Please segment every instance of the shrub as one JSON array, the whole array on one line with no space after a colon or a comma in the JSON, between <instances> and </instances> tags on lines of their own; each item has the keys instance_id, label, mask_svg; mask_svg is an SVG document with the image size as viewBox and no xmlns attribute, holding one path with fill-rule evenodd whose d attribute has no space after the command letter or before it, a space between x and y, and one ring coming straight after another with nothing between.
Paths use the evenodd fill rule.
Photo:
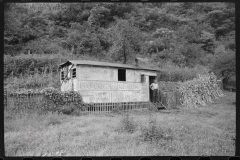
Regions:
<instances>
[{"instance_id":1,"label":"shrub","mask_svg":"<svg viewBox=\"0 0 240 160\"><path fill-rule=\"evenodd\" d=\"M142 141L155 142L155 141L158 142L158 141L164 139L162 140L167 140L171 139L172 141L172 131L169 129L165 129L157 125L156 117L153 117L151 113L149 115L149 123L147 127L141 127L141 131L140 138Z\"/></svg>"},{"instance_id":2,"label":"shrub","mask_svg":"<svg viewBox=\"0 0 240 160\"><path fill-rule=\"evenodd\" d=\"M40 113L45 113L49 111L67 114L71 114L74 111L80 111L84 110L86 106L83 103L80 93L73 91L62 92L56 89L52 88L46 88L42 90L28 90L24 89L17 92L9 93L9 96L11 96L12 105L8 108L9 110L16 111L16 112L23 111L26 113L27 110L35 110L39 109Z\"/></svg>"},{"instance_id":3,"label":"shrub","mask_svg":"<svg viewBox=\"0 0 240 160\"><path fill-rule=\"evenodd\" d=\"M81 95L77 92L76 91L72 91L62 92L57 90L53 88L47 88L43 90L40 92L44 95L44 99L47 103L48 105L48 102L52 102L54 105L54 107L48 106L48 110L49 109L53 111L57 111L63 113L71 114L73 111L74 110L84 110L84 107ZM67 110L66 108L67 105Z\"/></svg>"},{"instance_id":4,"label":"shrub","mask_svg":"<svg viewBox=\"0 0 240 160\"><path fill-rule=\"evenodd\" d=\"M125 114L124 114L120 122L120 132L124 132L131 133L135 132L137 128L137 126L134 122L132 118L130 118L128 113L127 113Z\"/></svg>"}]
</instances>

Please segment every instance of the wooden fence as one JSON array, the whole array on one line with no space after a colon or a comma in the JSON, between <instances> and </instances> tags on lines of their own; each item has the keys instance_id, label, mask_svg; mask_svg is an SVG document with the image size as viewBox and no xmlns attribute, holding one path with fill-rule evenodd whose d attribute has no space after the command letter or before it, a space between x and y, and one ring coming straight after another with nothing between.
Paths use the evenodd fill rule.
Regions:
<instances>
[{"instance_id":1,"label":"wooden fence","mask_svg":"<svg viewBox=\"0 0 240 160\"><path fill-rule=\"evenodd\" d=\"M159 91L158 95L158 99L157 101L161 103L159 104L161 104L168 109L175 108L180 105L180 99L181 95L179 91L173 91L175 92L171 91L165 92Z\"/></svg>"},{"instance_id":2,"label":"wooden fence","mask_svg":"<svg viewBox=\"0 0 240 160\"><path fill-rule=\"evenodd\" d=\"M91 106L86 108L82 113L93 114L109 113L114 111L117 110L127 111L132 110L138 110L147 109L149 107L150 103L151 102L123 102L121 103L95 103L91 104Z\"/></svg>"},{"instance_id":3,"label":"wooden fence","mask_svg":"<svg viewBox=\"0 0 240 160\"><path fill-rule=\"evenodd\" d=\"M31 111L38 110L45 110L50 108L49 107L49 106L53 106L51 108L56 108L55 104L48 101L44 100L44 96L40 94L18 95L12 95L7 93L9 92L5 91L4 92L4 108L7 110L13 110L20 111L33 110ZM120 109L125 111L132 110L139 110L148 108L150 104L150 102L123 102L121 103L100 103L86 104L87 107L83 110L80 112L87 114L92 114L109 113L120 108ZM162 94L158 94L158 103L168 109L173 108L174 108L180 104L180 94L176 92L166 92ZM68 108L70 104L67 104L63 107ZM159 105L155 107L161 107Z\"/></svg>"}]
</instances>

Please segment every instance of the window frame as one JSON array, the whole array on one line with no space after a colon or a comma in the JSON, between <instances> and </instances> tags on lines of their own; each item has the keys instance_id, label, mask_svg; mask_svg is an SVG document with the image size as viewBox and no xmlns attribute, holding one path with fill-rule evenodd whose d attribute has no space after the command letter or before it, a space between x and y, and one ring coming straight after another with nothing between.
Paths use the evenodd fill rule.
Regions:
<instances>
[{"instance_id":1,"label":"window frame","mask_svg":"<svg viewBox=\"0 0 240 160\"><path fill-rule=\"evenodd\" d=\"M71 69L71 77L73 79L73 78L77 78L77 71L76 71L76 68L73 68ZM75 73L75 74L74 73ZM74 75L75 75L75 76ZM74 76L74 77L73 77Z\"/></svg>"},{"instance_id":2,"label":"window frame","mask_svg":"<svg viewBox=\"0 0 240 160\"><path fill-rule=\"evenodd\" d=\"M118 81L122 82L126 82L126 69L120 68L118 68L118 77ZM120 77L120 72L119 71L121 71L121 75L123 75L123 71L124 73L124 78L120 78L122 79L119 78L123 76L121 76Z\"/></svg>"},{"instance_id":3,"label":"window frame","mask_svg":"<svg viewBox=\"0 0 240 160\"><path fill-rule=\"evenodd\" d=\"M61 81L63 81L65 77L64 71L63 69L60 73L61 76L60 77Z\"/></svg>"}]
</instances>

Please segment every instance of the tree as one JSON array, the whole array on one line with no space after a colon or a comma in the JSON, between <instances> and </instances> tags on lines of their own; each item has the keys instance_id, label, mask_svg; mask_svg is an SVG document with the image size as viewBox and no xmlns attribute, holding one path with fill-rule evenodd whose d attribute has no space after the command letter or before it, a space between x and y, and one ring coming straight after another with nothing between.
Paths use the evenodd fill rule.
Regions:
<instances>
[{"instance_id":1,"label":"tree","mask_svg":"<svg viewBox=\"0 0 240 160\"><path fill-rule=\"evenodd\" d=\"M224 9L217 9L210 12L206 15L206 19L215 30L215 34L217 40L218 39L223 36L224 36L235 29L235 16L234 12L235 8L234 7L230 5L229 7L225 7Z\"/></svg>"},{"instance_id":2,"label":"tree","mask_svg":"<svg viewBox=\"0 0 240 160\"><path fill-rule=\"evenodd\" d=\"M217 75L220 77L226 78L227 79L231 77L231 76L236 74L236 56L234 51L228 50L220 50L222 51L218 51L213 58L214 58L214 61L211 67L212 69L215 73Z\"/></svg>"},{"instance_id":3,"label":"tree","mask_svg":"<svg viewBox=\"0 0 240 160\"><path fill-rule=\"evenodd\" d=\"M96 7L95 7L90 10L90 16L88 18L88 22L92 25L103 27L105 27L108 23L108 19L110 12L110 10L104 7L100 6Z\"/></svg>"},{"instance_id":4,"label":"tree","mask_svg":"<svg viewBox=\"0 0 240 160\"><path fill-rule=\"evenodd\" d=\"M214 34L212 34L208 32L203 30L200 38L202 44L203 44L202 48L209 53L213 54L213 52L215 45L215 41Z\"/></svg>"},{"instance_id":5,"label":"tree","mask_svg":"<svg viewBox=\"0 0 240 160\"><path fill-rule=\"evenodd\" d=\"M141 33L138 28L136 28L133 24L126 20L118 19L116 20L116 25L112 28L111 29L111 36L113 44L109 51L111 55L112 56L117 59L123 59L123 63L126 64L127 60L131 58L141 51L141 45L143 42L143 37Z\"/></svg>"}]
</instances>

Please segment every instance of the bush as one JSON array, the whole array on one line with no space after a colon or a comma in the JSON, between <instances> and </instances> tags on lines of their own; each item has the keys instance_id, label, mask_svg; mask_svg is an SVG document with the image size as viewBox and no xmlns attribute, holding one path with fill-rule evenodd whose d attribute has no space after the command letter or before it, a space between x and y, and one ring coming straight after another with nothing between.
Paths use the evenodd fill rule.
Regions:
<instances>
[{"instance_id":1,"label":"bush","mask_svg":"<svg viewBox=\"0 0 240 160\"><path fill-rule=\"evenodd\" d=\"M218 76L231 77L231 76L236 74L236 57L235 52L231 51L227 51L224 53L219 53L214 56L213 55L214 60L212 65L211 68L216 75Z\"/></svg>"},{"instance_id":2,"label":"bush","mask_svg":"<svg viewBox=\"0 0 240 160\"><path fill-rule=\"evenodd\" d=\"M42 90L26 90L26 89L16 92L9 93L11 97L11 103L13 104L8 106L8 110L19 112L22 112L27 113L27 111L35 110L39 110L40 113L55 112L66 114L72 114L75 110L75 112L84 110L86 106L83 103L81 95L77 92L74 91L62 92L56 89L52 88L46 88Z\"/></svg>"},{"instance_id":3,"label":"bush","mask_svg":"<svg viewBox=\"0 0 240 160\"><path fill-rule=\"evenodd\" d=\"M137 128L137 126L134 122L132 118L130 118L128 113L127 113L125 114L124 114L120 122L120 132L124 132L131 133L135 132Z\"/></svg>"},{"instance_id":4,"label":"bush","mask_svg":"<svg viewBox=\"0 0 240 160\"><path fill-rule=\"evenodd\" d=\"M172 131L169 129L165 129L157 125L156 117L153 117L151 113L149 115L149 123L147 127L141 127L141 133L140 138L142 141L155 142L155 141L158 142L158 141L164 139L162 140L167 140L171 139L172 141Z\"/></svg>"},{"instance_id":5,"label":"bush","mask_svg":"<svg viewBox=\"0 0 240 160\"><path fill-rule=\"evenodd\" d=\"M50 106L47 108L53 111L57 111L63 113L71 114L73 111L74 110L83 110L84 108L82 98L79 92L73 91L62 92L57 90L53 88L47 88L43 90L40 92L44 95L44 99L47 103L48 104L49 102L54 104L55 105L53 108Z\"/></svg>"}]
</instances>

